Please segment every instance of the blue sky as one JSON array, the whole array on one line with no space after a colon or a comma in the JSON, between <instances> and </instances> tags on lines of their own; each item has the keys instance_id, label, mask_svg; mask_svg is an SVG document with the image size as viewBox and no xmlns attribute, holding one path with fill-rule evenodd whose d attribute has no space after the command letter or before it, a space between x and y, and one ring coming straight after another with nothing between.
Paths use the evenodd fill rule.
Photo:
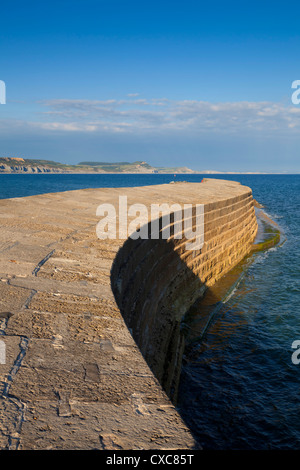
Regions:
<instances>
[{"instance_id":1,"label":"blue sky","mask_svg":"<svg viewBox=\"0 0 300 470\"><path fill-rule=\"evenodd\" d=\"M300 44L300 2L266 1L171 1L62 0L58 1L12 1L1 5L0 55L0 79L5 81L7 89L7 103L0 106L0 155L48 159L69 163L76 163L83 160L106 161L125 161L145 160L156 166L188 166L197 170L291 172L299 172L300 107L291 103L292 82L300 78L299 62Z\"/></svg>"}]
</instances>

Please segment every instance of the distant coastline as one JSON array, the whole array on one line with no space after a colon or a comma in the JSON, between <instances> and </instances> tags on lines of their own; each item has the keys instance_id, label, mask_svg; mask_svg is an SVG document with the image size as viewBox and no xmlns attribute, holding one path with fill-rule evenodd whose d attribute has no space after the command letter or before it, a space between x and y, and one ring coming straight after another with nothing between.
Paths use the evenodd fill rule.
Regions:
<instances>
[{"instance_id":1,"label":"distant coastline","mask_svg":"<svg viewBox=\"0 0 300 470\"><path fill-rule=\"evenodd\" d=\"M81 162L75 165L64 164L57 162L46 160L42 160L26 159L14 157L4 157L0 159L0 173L24 173L31 174L54 173L74 174L78 173L91 174L126 174L131 173L142 174L162 174L170 173L187 174L198 173L186 167L175 167L171 168L167 167L154 167L143 161L137 161L132 163L126 162L117 162L113 163L105 162Z\"/></svg>"},{"instance_id":2,"label":"distant coastline","mask_svg":"<svg viewBox=\"0 0 300 470\"><path fill-rule=\"evenodd\" d=\"M0 174L49 174L53 173L70 174L208 174L222 174L226 175L243 174L271 174L267 172L239 171L193 170L187 167L154 167L144 161L137 161L132 163L128 162L81 162L75 165L59 163L54 161L38 159L25 159L17 157L2 157L0 160Z\"/></svg>"}]
</instances>

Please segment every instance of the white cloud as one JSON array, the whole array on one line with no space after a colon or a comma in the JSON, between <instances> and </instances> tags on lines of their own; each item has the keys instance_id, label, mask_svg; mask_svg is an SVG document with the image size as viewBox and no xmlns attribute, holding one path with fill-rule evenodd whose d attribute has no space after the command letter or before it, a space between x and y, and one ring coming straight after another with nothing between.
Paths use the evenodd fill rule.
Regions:
<instances>
[{"instance_id":1,"label":"white cloud","mask_svg":"<svg viewBox=\"0 0 300 470\"><path fill-rule=\"evenodd\" d=\"M262 133L285 133L298 132L300 125L300 107L284 105L280 103L264 102L235 102L215 103L193 100L170 100L166 98L144 99L135 97L139 94L133 93L128 95L129 99L117 100L113 99L105 100L80 100L60 99L44 101L39 103L41 108L38 119L34 118L27 121L11 120L9 125L13 128L17 127L38 128L46 131L75 132L135 133L152 132L159 133L178 132L191 133L195 135L203 133L216 133L237 134L251 132ZM7 127L7 123L0 122L0 130Z\"/></svg>"}]
</instances>

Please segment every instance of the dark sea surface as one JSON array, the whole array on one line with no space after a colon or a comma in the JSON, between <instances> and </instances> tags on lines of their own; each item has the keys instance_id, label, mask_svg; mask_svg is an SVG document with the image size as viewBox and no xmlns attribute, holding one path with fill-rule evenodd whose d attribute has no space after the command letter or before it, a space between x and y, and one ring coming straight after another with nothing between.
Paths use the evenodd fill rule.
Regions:
<instances>
[{"instance_id":1,"label":"dark sea surface","mask_svg":"<svg viewBox=\"0 0 300 470\"><path fill-rule=\"evenodd\" d=\"M300 365L292 363L292 343L300 338L300 269L299 265L300 257L300 175L175 175L66 175L62 174L36 175L9 175L0 174L0 198L17 197L84 188L140 186L180 181L199 182L205 177L235 180L252 188L254 198L264 205L264 210L280 227L284 235L285 242L264 252L253 255L239 283L219 308L204 338L185 354L178 400L179 410L204 449L300 449Z\"/></svg>"}]
</instances>

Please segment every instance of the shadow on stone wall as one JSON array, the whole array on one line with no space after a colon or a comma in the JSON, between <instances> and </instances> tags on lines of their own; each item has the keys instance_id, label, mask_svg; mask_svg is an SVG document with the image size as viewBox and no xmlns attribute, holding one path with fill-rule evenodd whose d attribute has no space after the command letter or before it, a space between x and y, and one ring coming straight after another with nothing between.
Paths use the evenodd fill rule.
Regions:
<instances>
[{"instance_id":1,"label":"shadow on stone wall","mask_svg":"<svg viewBox=\"0 0 300 470\"><path fill-rule=\"evenodd\" d=\"M200 338L208 326L211 316L211 307L222 307L222 294L211 281L219 279L219 285L223 283L222 273L226 272L231 283L232 270L250 251L256 231L256 220L254 214L248 227L244 221L240 222L242 235L234 241L228 250L227 235L223 235L224 244L219 245L213 240L212 245L215 251L213 259L208 258L206 249L206 264L203 278L209 280L213 287L207 286L197 274L202 270L201 259L202 249L192 252L185 249L186 239L176 240L172 236L167 240L163 239L160 231L160 239L154 240L150 238L151 224L148 224L148 239L136 239L128 238L117 254L111 272L111 285L115 298L126 324L146 361L172 402L176 405L182 364L182 359L186 344L187 332L186 315L194 304L198 300L197 325ZM202 307L198 301L204 298L209 301ZM230 227L233 231L237 225L235 220ZM192 335L197 341L197 332ZM218 236L218 228L214 231ZM238 273L233 271L233 277Z\"/></svg>"},{"instance_id":2,"label":"shadow on stone wall","mask_svg":"<svg viewBox=\"0 0 300 470\"><path fill-rule=\"evenodd\" d=\"M131 239L130 237L119 251L115 259L111 274L111 284L118 305L128 328L152 371L172 401L176 402L183 353L185 346L185 335L182 319L194 302L206 292L207 288L188 266L177 251L179 245L173 240Z\"/></svg>"}]
</instances>

